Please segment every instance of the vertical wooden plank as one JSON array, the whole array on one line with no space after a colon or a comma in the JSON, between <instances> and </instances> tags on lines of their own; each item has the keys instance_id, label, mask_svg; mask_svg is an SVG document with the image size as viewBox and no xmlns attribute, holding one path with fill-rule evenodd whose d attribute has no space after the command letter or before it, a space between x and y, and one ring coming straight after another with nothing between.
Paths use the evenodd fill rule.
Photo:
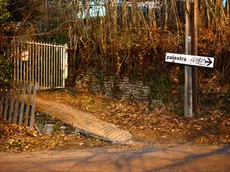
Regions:
<instances>
[{"instance_id":1,"label":"vertical wooden plank","mask_svg":"<svg viewBox=\"0 0 230 172\"><path fill-rule=\"evenodd\" d=\"M51 81L50 88L53 88L55 84L54 80L55 76L55 71L54 70L55 66L54 68L55 62L55 56L56 54L55 47L53 44L52 49L52 56L50 65L51 73Z\"/></svg>"},{"instance_id":2,"label":"vertical wooden plank","mask_svg":"<svg viewBox=\"0 0 230 172\"><path fill-rule=\"evenodd\" d=\"M57 76L56 74L57 78L57 87L60 87L60 56L61 52L61 48L59 45L58 50L58 55L57 59L57 63L56 67L57 65L57 71L56 69L57 72Z\"/></svg>"},{"instance_id":3,"label":"vertical wooden plank","mask_svg":"<svg viewBox=\"0 0 230 172\"><path fill-rule=\"evenodd\" d=\"M64 87L65 83L65 78L64 80L65 76L65 62L64 58L65 54L65 50L63 48L61 60L62 65L61 70L62 68L62 87Z\"/></svg>"},{"instance_id":4,"label":"vertical wooden plank","mask_svg":"<svg viewBox=\"0 0 230 172\"><path fill-rule=\"evenodd\" d=\"M51 68L52 72L52 79L51 88L53 88L55 84L55 64L56 52L56 48L57 47L53 46L53 57L51 62L52 64L52 70Z\"/></svg>"},{"instance_id":5,"label":"vertical wooden plank","mask_svg":"<svg viewBox=\"0 0 230 172\"><path fill-rule=\"evenodd\" d=\"M44 52L43 61L43 84L45 88L46 86L45 77L47 77L45 73L47 71L45 70L46 64L46 48L47 44L44 44L44 50L43 54Z\"/></svg>"},{"instance_id":6,"label":"vertical wooden plank","mask_svg":"<svg viewBox=\"0 0 230 172\"><path fill-rule=\"evenodd\" d=\"M26 43L28 54L28 61L26 62L27 68L26 66L27 70L26 73L27 71L27 78L26 79L28 83L30 78L29 77L30 68L29 64L30 56L30 43L28 42Z\"/></svg>"},{"instance_id":7,"label":"vertical wooden plank","mask_svg":"<svg viewBox=\"0 0 230 172\"><path fill-rule=\"evenodd\" d=\"M49 55L49 65L48 63L49 71L49 85L51 88L52 82L52 61L51 61L53 57L53 48L51 47L49 47L50 54Z\"/></svg>"},{"instance_id":8,"label":"vertical wooden plank","mask_svg":"<svg viewBox=\"0 0 230 172\"><path fill-rule=\"evenodd\" d=\"M49 87L49 83L48 85L49 81L48 79L47 75L48 77L49 65L49 53L50 43L49 46L46 46L46 75L45 79L46 83L46 87Z\"/></svg>"},{"instance_id":9,"label":"vertical wooden plank","mask_svg":"<svg viewBox=\"0 0 230 172\"><path fill-rule=\"evenodd\" d=\"M43 83L43 87L46 87L46 83L45 78L47 77L45 73L46 73L46 68L45 70L46 64L46 48L47 44L45 44L43 48L44 48L43 51L44 49L43 56L44 54L43 59L43 67L42 65L43 69L43 78L42 76Z\"/></svg>"},{"instance_id":10,"label":"vertical wooden plank","mask_svg":"<svg viewBox=\"0 0 230 172\"><path fill-rule=\"evenodd\" d=\"M18 84L17 87L17 96L15 102L15 109L13 119L13 124L16 124L17 122L18 115L19 111L19 106L20 96L21 88L21 84Z\"/></svg>"},{"instance_id":11,"label":"vertical wooden plank","mask_svg":"<svg viewBox=\"0 0 230 172\"><path fill-rule=\"evenodd\" d=\"M55 87L58 87L58 64L59 50L59 45L57 45L55 49L56 49L56 53L55 64Z\"/></svg>"},{"instance_id":12,"label":"vertical wooden plank","mask_svg":"<svg viewBox=\"0 0 230 172\"><path fill-rule=\"evenodd\" d=\"M25 73L24 78L25 82L28 82L28 61L24 61L24 67ZM28 49L28 43L26 42L24 42L24 46L23 51L27 51ZM26 57L25 56L25 58L26 58ZM27 58L28 58L28 57L27 56Z\"/></svg>"},{"instance_id":13,"label":"vertical wooden plank","mask_svg":"<svg viewBox=\"0 0 230 172\"><path fill-rule=\"evenodd\" d=\"M24 125L27 126L28 126L29 116L30 103L31 99L31 94L32 86L30 82L27 86L27 95L28 93L26 104L25 118Z\"/></svg>"},{"instance_id":14,"label":"vertical wooden plank","mask_svg":"<svg viewBox=\"0 0 230 172\"><path fill-rule=\"evenodd\" d=\"M56 87L60 87L59 84L59 64L60 50L60 46L57 47L57 51L56 64Z\"/></svg>"},{"instance_id":15,"label":"vertical wooden plank","mask_svg":"<svg viewBox=\"0 0 230 172\"><path fill-rule=\"evenodd\" d=\"M33 98L31 111L30 124L30 129L32 129L34 125L35 110L36 95L37 89L38 91L38 86L36 82L33 88Z\"/></svg>"},{"instance_id":16,"label":"vertical wooden plank","mask_svg":"<svg viewBox=\"0 0 230 172\"><path fill-rule=\"evenodd\" d=\"M45 87L44 76L45 78L45 43L43 46L43 56L42 69L43 73L42 71L43 76L42 74L42 79L43 87Z\"/></svg>"},{"instance_id":17,"label":"vertical wooden plank","mask_svg":"<svg viewBox=\"0 0 230 172\"><path fill-rule=\"evenodd\" d=\"M49 80L50 76L50 71L49 67L50 63L50 54L51 54L50 50L51 52L50 48L50 44L47 44L46 47L46 64L47 72L46 70L47 74L47 75L45 79L46 83L46 87L49 87L50 83L50 78Z\"/></svg>"},{"instance_id":18,"label":"vertical wooden plank","mask_svg":"<svg viewBox=\"0 0 230 172\"><path fill-rule=\"evenodd\" d=\"M12 115L14 106L14 102L15 98L14 99L15 93L15 88L13 88L10 92L9 96L10 94L10 104L8 118L8 120L11 124L12 120Z\"/></svg>"},{"instance_id":19,"label":"vertical wooden plank","mask_svg":"<svg viewBox=\"0 0 230 172\"><path fill-rule=\"evenodd\" d=\"M48 64L48 60L49 54L48 49L50 44L46 44L45 47L44 51L45 49L45 61L44 70L45 68L44 79L45 86L47 89L48 85L48 78L47 80L48 76L48 69L47 68Z\"/></svg>"},{"instance_id":20,"label":"vertical wooden plank","mask_svg":"<svg viewBox=\"0 0 230 172\"><path fill-rule=\"evenodd\" d=\"M64 77L65 79L65 62L64 58L65 54L64 55L65 51L63 48L62 59L61 57L62 63L62 87L64 87L65 81Z\"/></svg>"},{"instance_id":21,"label":"vertical wooden plank","mask_svg":"<svg viewBox=\"0 0 230 172\"><path fill-rule=\"evenodd\" d=\"M64 74L63 83L63 87L65 87L65 79L67 78L68 74L68 57L67 48L68 48L67 44L65 44L64 55Z\"/></svg>"},{"instance_id":22,"label":"vertical wooden plank","mask_svg":"<svg viewBox=\"0 0 230 172\"><path fill-rule=\"evenodd\" d=\"M50 77L51 77L50 74L51 76L50 70L50 66L51 52L51 48L50 43L47 47L47 51L46 49L47 53L47 65L48 73L47 71L48 75L47 77L46 75L47 79L46 77L47 83L47 87L50 87L50 82L51 84Z\"/></svg>"},{"instance_id":23,"label":"vertical wooden plank","mask_svg":"<svg viewBox=\"0 0 230 172\"><path fill-rule=\"evenodd\" d=\"M22 61L22 69L23 73L22 77L23 79L22 80L23 82L27 82L26 79L26 64L25 57L21 57L24 58L24 61L20 60ZM21 52L21 56L23 52L24 54L25 48L26 43L25 42L21 42L22 46Z\"/></svg>"},{"instance_id":24,"label":"vertical wooden plank","mask_svg":"<svg viewBox=\"0 0 230 172\"><path fill-rule=\"evenodd\" d=\"M31 76L30 82L33 82L33 65L34 51L34 41L31 45L31 53L30 66L30 70L31 74L30 72L30 78Z\"/></svg>"},{"instance_id":25,"label":"vertical wooden plank","mask_svg":"<svg viewBox=\"0 0 230 172\"><path fill-rule=\"evenodd\" d=\"M52 62L52 85L51 83L52 88L55 87L55 66L56 52L56 48L57 47L53 46L53 56L51 64Z\"/></svg>"},{"instance_id":26,"label":"vertical wooden plank","mask_svg":"<svg viewBox=\"0 0 230 172\"><path fill-rule=\"evenodd\" d=\"M59 87L62 87L62 59L63 49L64 48L60 47L60 51L59 60Z\"/></svg>"},{"instance_id":27,"label":"vertical wooden plank","mask_svg":"<svg viewBox=\"0 0 230 172\"><path fill-rule=\"evenodd\" d=\"M36 66L38 66L37 70L38 74L38 81L37 82L39 87L40 85L40 65L41 51L41 44L39 44L38 47L38 63L37 61L38 65Z\"/></svg>"},{"instance_id":28,"label":"vertical wooden plank","mask_svg":"<svg viewBox=\"0 0 230 172\"><path fill-rule=\"evenodd\" d=\"M47 77L45 75L45 68L46 54L46 44L44 44L43 47L43 66L42 64L43 72L42 80L43 82L43 87L45 87L45 79L43 78Z\"/></svg>"},{"instance_id":29,"label":"vertical wooden plank","mask_svg":"<svg viewBox=\"0 0 230 172\"><path fill-rule=\"evenodd\" d=\"M35 56L35 50L36 52L35 47L35 43L33 43L32 47L33 45L32 59L31 58L32 62L32 80L30 81L34 82L35 76L34 75L35 71L34 67L35 68L34 62Z\"/></svg>"},{"instance_id":30,"label":"vertical wooden plank","mask_svg":"<svg viewBox=\"0 0 230 172\"><path fill-rule=\"evenodd\" d=\"M32 55L32 44L30 41L29 46L29 62L28 60L29 67L28 72L29 78L28 82L31 82L32 78L32 66L31 65L32 61L31 63Z\"/></svg>"},{"instance_id":31,"label":"vertical wooden plank","mask_svg":"<svg viewBox=\"0 0 230 172\"><path fill-rule=\"evenodd\" d=\"M21 55L22 67L22 82L26 82L26 62L22 60L22 59L26 57L22 56L24 55L24 52L25 42L22 42L21 40Z\"/></svg>"},{"instance_id":32,"label":"vertical wooden plank","mask_svg":"<svg viewBox=\"0 0 230 172\"><path fill-rule=\"evenodd\" d=\"M59 51L58 60L58 87L61 87L61 57L62 51L62 47L59 47Z\"/></svg>"},{"instance_id":33,"label":"vertical wooden plank","mask_svg":"<svg viewBox=\"0 0 230 172\"><path fill-rule=\"evenodd\" d=\"M54 58L54 46L50 46L50 47L52 51L52 55L50 59L49 69L51 74L50 77L51 75L49 87L50 88L54 87L53 86L53 72Z\"/></svg>"},{"instance_id":34,"label":"vertical wooden plank","mask_svg":"<svg viewBox=\"0 0 230 172\"><path fill-rule=\"evenodd\" d=\"M22 85L22 98L20 108L19 120L19 124L22 124L23 120L24 109L25 97L26 89L26 85L24 82Z\"/></svg>"},{"instance_id":35,"label":"vertical wooden plank","mask_svg":"<svg viewBox=\"0 0 230 172\"><path fill-rule=\"evenodd\" d=\"M46 78L45 73L45 69L46 55L46 44L44 44L43 47L43 66L42 64L43 72L43 78L42 76L43 83L43 87L45 87L46 86L45 81L45 76Z\"/></svg>"},{"instance_id":36,"label":"vertical wooden plank","mask_svg":"<svg viewBox=\"0 0 230 172\"><path fill-rule=\"evenodd\" d=\"M57 79L56 75L57 65L57 46L55 46L54 49L55 53L53 65L53 72L54 70L53 79L53 86L54 88L57 87L56 79Z\"/></svg>"},{"instance_id":37,"label":"vertical wooden plank","mask_svg":"<svg viewBox=\"0 0 230 172\"><path fill-rule=\"evenodd\" d=\"M15 55L15 47L16 49L14 42L14 40L11 41L12 54L14 66L14 81L18 80L17 79L17 73L16 75L17 67L17 61Z\"/></svg>"},{"instance_id":38,"label":"vertical wooden plank","mask_svg":"<svg viewBox=\"0 0 230 172\"><path fill-rule=\"evenodd\" d=\"M40 62L40 87L43 87L43 44L41 44L41 50L40 55L41 53Z\"/></svg>"},{"instance_id":39,"label":"vertical wooden plank","mask_svg":"<svg viewBox=\"0 0 230 172\"><path fill-rule=\"evenodd\" d=\"M35 44L36 44L34 41L33 46L33 50L32 55L33 55L31 59L31 81L29 82L34 82L34 65L35 51Z\"/></svg>"},{"instance_id":40,"label":"vertical wooden plank","mask_svg":"<svg viewBox=\"0 0 230 172\"><path fill-rule=\"evenodd\" d=\"M49 73L50 71L49 80L49 87L51 88L53 81L52 82L53 75L52 64L53 66L52 60L53 62L53 54L54 56L53 47L52 46L48 47L50 48L51 52L49 59Z\"/></svg>"},{"instance_id":41,"label":"vertical wooden plank","mask_svg":"<svg viewBox=\"0 0 230 172\"><path fill-rule=\"evenodd\" d=\"M62 47L62 45L59 50L59 58L58 56L59 62L58 61L59 65L58 63L59 68L59 72L58 70L59 74L58 73L59 80L58 78L59 82L59 87L63 87L61 86L62 84L62 79L61 81L62 75L61 68L62 68L61 64L62 52L63 48Z\"/></svg>"},{"instance_id":42,"label":"vertical wooden plank","mask_svg":"<svg viewBox=\"0 0 230 172\"><path fill-rule=\"evenodd\" d=\"M29 63L30 55L29 50L30 44L26 42L26 49L28 52L28 61L26 63L26 81L28 84L29 80Z\"/></svg>"},{"instance_id":43,"label":"vertical wooden plank","mask_svg":"<svg viewBox=\"0 0 230 172\"><path fill-rule=\"evenodd\" d=\"M38 80L38 73L37 66L38 68L37 64L38 52L38 45L36 42L35 49L35 71L34 69L35 75L35 81L33 82L37 82Z\"/></svg>"},{"instance_id":44,"label":"vertical wooden plank","mask_svg":"<svg viewBox=\"0 0 230 172\"><path fill-rule=\"evenodd\" d=\"M6 91L6 96L4 106L4 120L7 120L8 111L9 105L9 90Z\"/></svg>"},{"instance_id":45,"label":"vertical wooden plank","mask_svg":"<svg viewBox=\"0 0 230 172\"><path fill-rule=\"evenodd\" d=\"M56 46L56 53L55 66L55 87L58 87L58 62L59 52L59 48L60 47Z\"/></svg>"}]
</instances>

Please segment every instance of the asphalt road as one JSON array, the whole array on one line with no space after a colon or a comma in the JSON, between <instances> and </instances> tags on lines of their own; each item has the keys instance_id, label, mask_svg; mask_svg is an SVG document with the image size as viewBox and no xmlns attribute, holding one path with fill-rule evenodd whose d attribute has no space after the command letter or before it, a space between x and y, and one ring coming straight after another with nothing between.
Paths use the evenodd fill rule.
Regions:
<instances>
[{"instance_id":1,"label":"asphalt road","mask_svg":"<svg viewBox=\"0 0 230 172\"><path fill-rule=\"evenodd\" d=\"M54 150L54 151L35 152L23 153L8 153L0 152L0 172L74 172L133 172L176 171L195 172L199 171L206 172L226 172L230 171L230 145L218 146L197 146L180 145L176 146L159 147L149 146L141 146L133 148L126 147L122 148L106 148L88 149L61 151Z\"/></svg>"}]
</instances>

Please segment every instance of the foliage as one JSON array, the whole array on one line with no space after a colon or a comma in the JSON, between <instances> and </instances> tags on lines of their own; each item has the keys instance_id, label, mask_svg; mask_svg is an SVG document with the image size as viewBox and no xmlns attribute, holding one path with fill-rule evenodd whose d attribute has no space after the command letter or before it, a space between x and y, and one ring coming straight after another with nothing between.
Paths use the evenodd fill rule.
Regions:
<instances>
[{"instance_id":1,"label":"foliage","mask_svg":"<svg viewBox=\"0 0 230 172\"><path fill-rule=\"evenodd\" d=\"M13 65L10 59L6 59L4 56L0 55L0 85L1 87L5 87L10 86L10 84L12 81L13 69Z\"/></svg>"},{"instance_id":2,"label":"foliage","mask_svg":"<svg viewBox=\"0 0 230 172\"><path fill-rule=\"evenodd\" d=\"M105 3L104 7L107 15L102 16L92 17L88 16L84 17L86 12L90 13L90 1L84 1L84 8L81 4L81 0L74 0L72 1L60 1L52 5L52 9L58 14L58 21L69 21L64 30L69 30L68 34L70 41L70 46L69 51L71 54L70 62L74 69L70 73L76 73L75 69L79 64L89 66L96 66L100 69L111 73L118 76L121 75L139 76L145 79L153 72L168 74L171 69L170 65L166 66L164 62L164 58L165 52L184 53L183 45L184 39L184 13L185 7L183 2L176 2L175 0L165 1L152 8L149 7L147 11L141 6L139 2L133 2L129 7L125 2L116 8L112 2ZM199 42L198 47L200 55L215 56L218 60L215 68L224 76L230 76L230 63L227 54L229 54L229 32L230 28L229 23L229 5L225 6L219 1L213 1L201 0L199 4ZM225 3L229 4L228 0Z\"/></svg>"},{"instance_id":3,"label":"foliage","mask_svg":"<svg viewBox=\"0 0 230 172\"><path fill-rule=\"evenodd\" d=\"M1 0L0 3L0 25L4 24L4 22L8 19L10 15L6 8L7 4L7 0Z\"/></svg>"},{"instance_id":4,"label":"foliage","mask_svg":"<svg viewBox=\"0 0 230 172\"><path fill-rule=\"evenodd\" d=\"M152 87L151 90L152 95L153 93L152 97L157 100L163 100L166 104L165 100L169 98L171 94L173 83L173 82L170 77L166 76L163 76L159 74L155 74L152 79L153 81Z\"/></svg>"},{"instance_id":5,"label":"foliage","mask_svg":"<svg viewBox=\"0 0 230 172\"><path fill-rule=\"evenodd\" d=\"M7 21L10 15L6 8L7 6L7 2L6 0L2 0L1 2L0 0L0 29L1 27L0 34L0 39L1 43L0 50L0 85L1 87L9 85L12 77L12 71L13 67L11 61L10 63L10 59L5 57L6 52L5 45L5 41L6 41L3 36L4 36L5 32L6 31L8 26L7 25Z\"/></svg>"},{"instance_id":6,"label":"foliage","mask_svg":"<svg viewBox=\"0 0 230 172\"><path fill-rule=\"evenodd\" d=\"M10 41L13 36L17 39L27 39L31 36L27 36L33 34L34 34L34 29L33 31L31 26L35 23L35 22L41 15L42 14L41 9L42 1L26 0L21 1L13 0L8 1L6 0L1 0L0 3L0 39L1 43L0 48L0 83L1 87L4 86L9 86L13 75L13 67L12 60L10 52Z\"/></svg>"},{"instance_id":7,"label":"foliage","mask_svg":"<svg viewBox=\"0 0 230 172\"><path fill-rule=\"evenodd\" d=\"M0 41L2 41L3 34L6 28L6 22L10 15L11 14L7 11L6 6L7 8L7 0L1 0L0 3Z\"/></svg>"},{"instance_id":8,"label":"foliage","mask_svg":"<svg viewBox=\"0 0 230 172\"><path fill-rule=\"evenodd\" d=\"M207 56L215 57L216 64L215 65L216 69L220 72L219 78L223 81L221 81L222 83L230 81L230 60L229 56L230 50L230 40L229 42L230 36L230 26L226 25L228 26L222 26L220 30L217 30L213 28L200 28L199 35L198 49L200 55ZM207 70L207 74L211 72Z\"/></svg>"},{"instance_id":9,"label":"foliage","mask_svg":"<svg viewBox=\"0 0 230 172\"><path fill-rule=\"evenodd\" d=\"M10 0L7 6L7 9L11 16L10 20L21 23L21 25L26 25L29 23L33 23L39 19L42 19L40 18L44 12L44 8L43 10L41 9L42 5L42 1L34 0L25 0L21 1L15 0Z\"/></svg>"}]
</instances>

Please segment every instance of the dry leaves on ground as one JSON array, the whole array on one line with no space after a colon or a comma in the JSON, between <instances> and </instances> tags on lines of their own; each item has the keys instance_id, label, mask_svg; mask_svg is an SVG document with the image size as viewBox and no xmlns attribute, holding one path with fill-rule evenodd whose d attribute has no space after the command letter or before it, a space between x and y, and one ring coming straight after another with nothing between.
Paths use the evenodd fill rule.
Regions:
<instances>
[{"instance_id":1,"label":"dry leaves on ground","mask_svg":"<svg viewBox=\"0 0 230 172\"><path fill-rule=\"evenodd\" d=\"M192 143L205 144L230 143L228 135L230 132L230 126L229 124L230 114L225 113L217 107L212 107L212 109L208 106L204 106L202 110L200 110L202 113L193 118L185 118L182 116L172 113L170 107L159 103L152 109L150 109L145 105L137 101L132 100L120 100L99 94L91 94L87 92L82 93L65 90L65 91L46 92L42 92L38 95L44 99L54 100L93 114L102 120L112 123L131 132L136 137L150 140L161 143Z\"/></svg>"},{"instance_id":2,"label":"dry leaves on ground","mask_svg":"<svg viewBox=\"0 0 230 172\"><path fill-rule=\"evenodd\" d=\"M36 150L55 149L71 149L76 148L95 147L110 144L103 141L93 138L85 136L78 134L71 134L57 133L46 135L38 134L38 132L30 129L22 125L10 124L4 121L0 118L0 151L16 151L14 152L23 151L32 151Z\"/></svg>"}]
</instances>

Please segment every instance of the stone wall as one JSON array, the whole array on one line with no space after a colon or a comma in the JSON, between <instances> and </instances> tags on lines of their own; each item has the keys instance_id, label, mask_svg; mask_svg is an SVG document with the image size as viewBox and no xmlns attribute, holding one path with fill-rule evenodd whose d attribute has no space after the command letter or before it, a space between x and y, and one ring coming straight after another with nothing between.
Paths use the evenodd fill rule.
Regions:
<instances>
[{"instance_id":1,"label":"stone wall","mask_svg":"<svg viewBox=\"0 0 230 172\"><path fill-rule=\"evenodd\" d=\"M108 76L104 74L101 72L99 72L94 69L88 69L87 71L79 73L76 79L76 84L78 88L82 88L87 89L92 92L95 93L102 93L108 95L113 95L118 97L122 99L127 99L131 98L142 101L146 103L148 103L150 94L151 92L150 86L143 83L143 81L135 79L136 80L131 80L127 77L125 77L115 80L113 76Z\"/></svg>"}]
</instances>

